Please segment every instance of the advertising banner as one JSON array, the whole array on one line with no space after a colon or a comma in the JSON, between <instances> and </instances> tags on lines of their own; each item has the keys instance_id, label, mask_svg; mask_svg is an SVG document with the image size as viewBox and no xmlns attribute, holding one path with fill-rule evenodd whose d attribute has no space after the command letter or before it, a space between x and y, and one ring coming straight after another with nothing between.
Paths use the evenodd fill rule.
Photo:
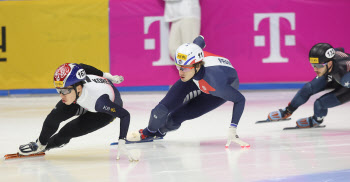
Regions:
<instances>
[{"instance_id":1,"label":"advertising banner","mask_svg":"<svg viewBox=\"0 0 350 182\"><path fill-rule=\"evenodd\" d=\"M0 90L17 89L30 89L53 88L53 76L56 68L65 63L70 62L83 63L92 65L104 71L109 72L109 50L108 7L108 0L43 0L41 1L0 1Z\"/></svg>"},{"instance_id":2,"label":"advertising banner","mask_svg":"<svg viewBox=\"0 0 350 182\"><path fill-rule=\"evenodd\" d=\"M172 60L170 58L168 50L168 42L169 24L165 22L163 17L164 11L164 2L161 0L144 0L142 4L137 0L110 0L110 65L112 74L123 75L125 80L120 86L145 86L168 85L172 84L178 79L177 72Z\"/></svg>"},{"instance_id":3,"label":"advertising banner","mask_svg":"<svg viewBox=\"0 0 350 182\"><path fill-rule=\"evenodd\" d=\"M203 50L228 58L237 70L241 83L262 83L303 82L308 81L316 76L308 61L308 51L314 44L323 42L329 43L335 47L344 47L346 52L350 47L350 39L347 35L349 29L347 9L350 5L350 1L344 0L335 1L325 0L307 0L303 1L289 0L280 1L269 0L234 1L220 0L200 0L202 17L201 24L201 33L205 38L207 47ZM112 74L122 74L125 78L125 82L120 86L138 86L171 85L179 78L177 71L169 55L168 47L169 23L164 21L164 0L143 0L143 4L136 0L110 0L110 65Z\"/></svg>"}]
</instances>

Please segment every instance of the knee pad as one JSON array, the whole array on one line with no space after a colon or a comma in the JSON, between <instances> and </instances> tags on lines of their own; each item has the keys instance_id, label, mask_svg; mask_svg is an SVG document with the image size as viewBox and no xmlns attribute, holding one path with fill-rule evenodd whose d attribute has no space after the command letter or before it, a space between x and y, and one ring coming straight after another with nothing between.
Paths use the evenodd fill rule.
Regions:
<instances>
[{"instance_id":1,"label":"knee pad","mask_svg":"<svg viewBox=\"0 0 350 182\"><path fill-rule=\"evenodd\" d=\"M321 99L317 99L314 104L314 109L316 110L318 110L327 109L323 107L325 106L323 106L321 101L319 100Z\"/></svg>"},{"instance_id":2,"label":"knee pad","mask_svg":"<svg viewBox=\"0 0 350 182\"><path fill-rule=\"evenodd\" d=\"M317 99L314 104L314 119L316 119L318 121L324 120L322 119L327 115L328 111L329 110L325 107L320 99Z\"/></svg>"},{"instance_id":3,"label":"knee pad","mask_svg":"<svg viewBox=\"0 0 350 182\"><path fill-rule=\"evenodd\" d=\"M151 113L151 117L155 119L158 119L166 117L168 113L168 109L162 104L158 104L152 111Z\"/></svg>"},{"instance_id":4,"label":"knee pad","mask_svg":"<svg viewBox=\"0 0 350 182\"><path fill-rule=\"evenodd\" d=\"M310 95L314 92L312 92L312 87L310 83L306 83L300 91L301 91L306 94Z\"/></svg>"},{"instance_id":5,"label":"knee pad","mask_svg":"<svg viewBox=\"0 0 350 182\"><path fill-rule=\"evenodd\" d=\"M164 105L160 104L159 104L152 110L149 122L148 128L150 132L155 132L161 127L165 125L167 116L168 116L168 110Z\"/></svg>"}]
</instances>

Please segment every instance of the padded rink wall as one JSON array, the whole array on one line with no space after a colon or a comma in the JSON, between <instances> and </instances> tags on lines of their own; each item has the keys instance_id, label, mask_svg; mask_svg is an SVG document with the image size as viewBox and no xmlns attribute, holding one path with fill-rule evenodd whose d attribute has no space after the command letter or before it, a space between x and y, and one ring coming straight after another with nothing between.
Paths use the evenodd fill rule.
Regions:
<instances>
[{"instance_id":1,"label":"padded rink wall","mask_svg":"<svg viewBox=\"0 0 350 182\"><path fill-rule=\"evenodd\" d=\"M167 50L169 25L163 18L164 4L163 0L129 0L33 0L31 1L0 1L0 95L34 93L54 93L52 81L53 73L58 66L66 62L81 62L95 66L101 70L124 76L126 80L117 87L123 91L167 90L179 77ZM339 0L335 2L331 0L307 0L303 1L289 0L280 1L272 0L229 1L225 0L200 0L202 11L202 23L201 34L205 36L207 46L205 50L228 58L237 70L239 75L242 89L264 89L297 88L301 87L303 83L312 79L315 75L308 61L308 51L315 44L319 42L327 42L336 47L344 47L347 52L350 47L350 38L347 34L349 29L347 9L350 5L350 0Z\"/></svg>"}]
</instances>

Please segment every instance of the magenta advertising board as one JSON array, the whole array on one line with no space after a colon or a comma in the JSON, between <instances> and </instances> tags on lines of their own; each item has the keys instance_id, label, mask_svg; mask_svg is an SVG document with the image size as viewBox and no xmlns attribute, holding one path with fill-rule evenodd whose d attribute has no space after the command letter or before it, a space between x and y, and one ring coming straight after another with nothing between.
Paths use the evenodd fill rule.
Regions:
<instances>
[{"instance_id":1,"label":"magenta advertising board","mask_svg":"<svg viewBox=\"0 0 350 182\"><path fill-rule=\"evenodd\" d=\"M201 0L202 14L202 25L201 33L205 38L207 46L204 50L228 58L237 70L240 78L240 83L258 83L303 82L311 80L315 75L308 61L308 51L315 43L326 42L336 47L344 47L346 51L350 49L350 38L347 34L350 27L349 21L350 17L347 13L347 7L350 7L350 1L346 0L333 1L329 0L306 0L302 1L292 0L280 1L272 0L229 1L225 0ZM174 66L167 49L168 41L169 24L163 20L164 8L164 2L160 0L142 0L141 4L139 0L110 0L110 68L112 74L124 75L126 81L119 86L145 86L172 85L178 78L177 70Z\"/></svg>"}]
</instances>

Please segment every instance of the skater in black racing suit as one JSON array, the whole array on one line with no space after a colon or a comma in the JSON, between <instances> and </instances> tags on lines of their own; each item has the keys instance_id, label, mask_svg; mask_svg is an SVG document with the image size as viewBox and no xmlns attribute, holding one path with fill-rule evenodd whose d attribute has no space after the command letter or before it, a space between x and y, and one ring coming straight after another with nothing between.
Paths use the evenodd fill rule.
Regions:
<instances>
[{"instance_id":1,"label":"skater in black racing suit","mask_svg":"<svg viewBox=\"0 0 350 182\"><path fill-rule=\"evenodd\" d=\"M334 49L329 43L319 43L312 47L309 53L309 60L317 75L313 80L307 83L300 89L286 108L269 113L268 118L269 120L274 121L285 119L291 116L294 111L300 106L307 102L310 97L311 96L327 89L332 89L332 91L323 95L314 102L314 115L309 117L299 119L296 123L298 128L307 128L319 126L323 121L328 112L328 108L336 107L350 101L350 55L344 52L344 48L338 48Z\"/></svg>"}]
</instances>

